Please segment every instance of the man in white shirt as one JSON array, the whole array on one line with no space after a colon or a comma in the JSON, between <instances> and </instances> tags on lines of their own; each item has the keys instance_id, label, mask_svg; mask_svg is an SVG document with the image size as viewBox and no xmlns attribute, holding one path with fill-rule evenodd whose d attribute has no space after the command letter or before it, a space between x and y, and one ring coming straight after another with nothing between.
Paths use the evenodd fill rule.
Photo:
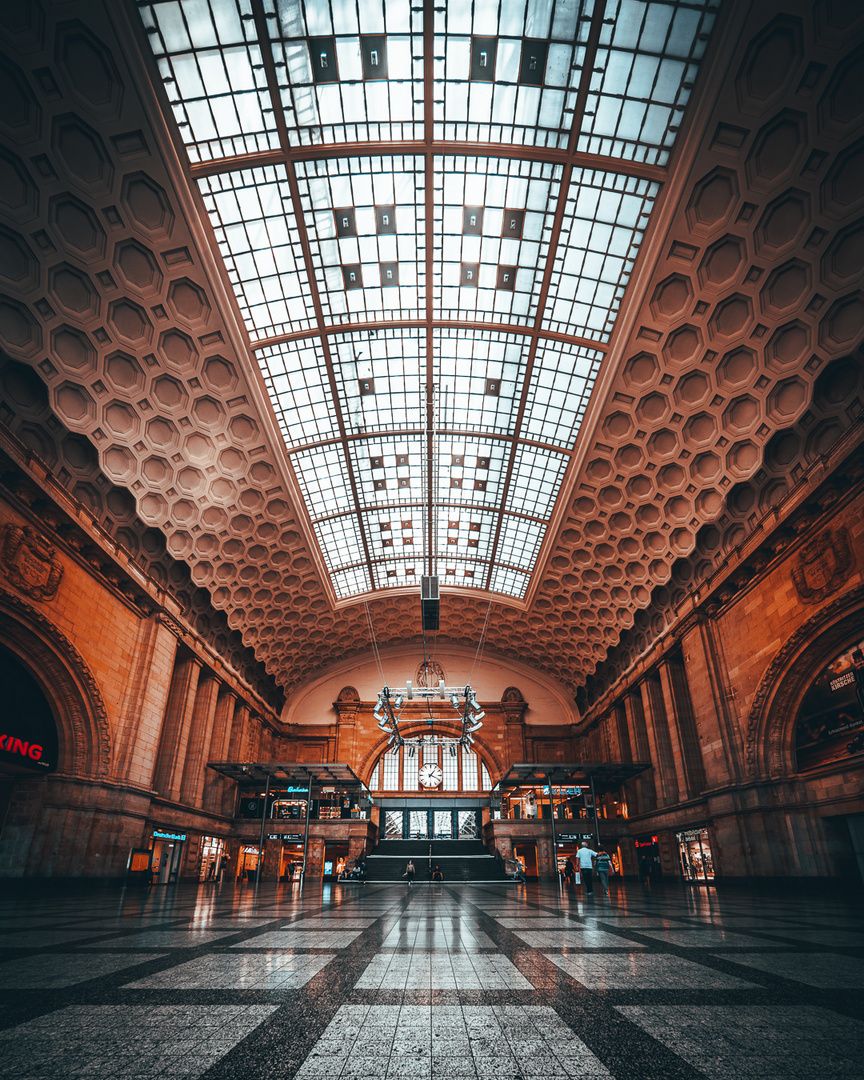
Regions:
<instances>
[{"instance_id":1,"label":"man in white shirt","mask_svg":"<svg viewBox=\"0 0 864 1080\"><path fill-rule=\"evenodd\" d=\"M576 854L576 858L579 868L586 895L593 895L593 867L597 852L590 848L586 841L583 840Z\"/></svg>"}]
</instances>

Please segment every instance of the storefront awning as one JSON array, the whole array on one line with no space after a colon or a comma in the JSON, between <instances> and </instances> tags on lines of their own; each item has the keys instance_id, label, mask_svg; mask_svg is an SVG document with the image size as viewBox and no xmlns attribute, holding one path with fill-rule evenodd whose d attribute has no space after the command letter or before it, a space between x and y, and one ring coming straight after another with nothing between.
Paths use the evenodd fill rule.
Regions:
<instances>
[{"instance_id":1,"label":"storefront awning","mask_svg":"<svg viewBox=\"0 0 864 1080\"><path fill-rule=\"evenodd\" d=\"M604 762L600 763L519 763L512 765L508 772L495 785L492 794L503 794L516 788L550 784L554 786L585 786L593 779L596 785L617 787L650 767L650 763L622 763Z\"/></svg>"},{"instance_id":2,"label":"storefront awning","mask_svg":"<svg viewBox=\"0 0 864 1080\"><path fill-rule=\"evenodd\" d=\"M268 776L273 780L284 781L294 786L308 788L311 780L313 788L332 787L341 792L358 792L368 796L368 789L347 764L325 763L270 762L266 763L210 762L207 767L233 780L244 782L265 783Z\"/></svg>"}]
</instances>

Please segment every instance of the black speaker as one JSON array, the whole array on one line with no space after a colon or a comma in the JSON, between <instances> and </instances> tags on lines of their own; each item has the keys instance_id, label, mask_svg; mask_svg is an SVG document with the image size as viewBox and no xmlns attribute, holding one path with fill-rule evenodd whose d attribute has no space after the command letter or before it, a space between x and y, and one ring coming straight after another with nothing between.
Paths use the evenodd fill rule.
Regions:
<instances>
[{"instance_id":1,"label":"black speaker","mask_svg":"<svg viewBox=\"0 0 864 1080\"><path fill-rule=\"evenodd\" d=\"M439 627L439 578L435 576L423 576L421 580L421 610L422 630L427 631L437 631Z\"/></svg>"}]
</instances>

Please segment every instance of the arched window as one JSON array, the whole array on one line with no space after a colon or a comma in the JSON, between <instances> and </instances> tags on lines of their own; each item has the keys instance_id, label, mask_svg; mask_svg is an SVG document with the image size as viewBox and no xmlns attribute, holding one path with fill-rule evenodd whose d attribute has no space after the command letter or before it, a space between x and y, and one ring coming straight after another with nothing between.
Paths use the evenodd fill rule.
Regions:
<instances>
[{"instance_id":1,"label":"arched window","mask_svg":"<svg viewBox=\"0 0 864 1080\"><path fill-rule=\"evenodd\" d=\"M864 753L864 639L845 649L821 670L811 684L801 703L796 720L795 739L797 766L799 771L817 767Z\"/></svg>"},{"instance_id":2,"label":"arched window","mask_svg":"<svg viewBox=\"0 0 864 1080\"><path fill-rule=\"evenodd\" d=\"M418 791L433 790L447 792L478 792L491 790L492 784L489 770L476 751L469 747L460 746L456 740L448 740L442 745L418 745L409 739L405 746L383 753L372 770L369 781L369 787L372 792ZM427 789L419 782L420 767L427 764L436 765L441 769L442 777L437 787Z\"/></svg>"}]
</instances>

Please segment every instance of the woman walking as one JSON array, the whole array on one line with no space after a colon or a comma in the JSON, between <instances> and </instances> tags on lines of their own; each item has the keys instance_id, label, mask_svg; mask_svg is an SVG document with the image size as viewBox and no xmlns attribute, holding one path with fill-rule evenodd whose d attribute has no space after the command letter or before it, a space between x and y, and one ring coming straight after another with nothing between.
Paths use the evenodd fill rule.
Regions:
<instances>
[{"instance_id":1,"label":"woman walking","mask_svg":"<svg viewBox=\"0 0 864 1080\"><path fill-rule=\"evenodd\" d=\"M409 887L413 884L413 880L416 872L414 867L413 860L409 859L406 869L403 875L403 877L407 878Z\"/></svg>"}]
</instances>

